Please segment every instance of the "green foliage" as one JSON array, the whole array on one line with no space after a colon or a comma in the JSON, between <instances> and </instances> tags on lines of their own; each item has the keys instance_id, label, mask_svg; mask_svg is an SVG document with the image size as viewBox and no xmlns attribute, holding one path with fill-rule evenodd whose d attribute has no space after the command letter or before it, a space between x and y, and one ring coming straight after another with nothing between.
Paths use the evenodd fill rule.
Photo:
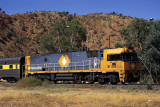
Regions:
<instances>
[{"instance_id":1,"label":"green foliage","mask_svg":"<svg viewBox=\"0 0 160 107\"><path fill-rule=\"evenodd\" d=\"M160 60L159 62L160 56L160 21L152 22L154 21L149 21L142 19L134 19L132 23L125 28L124 27L121 31L121 34L124 39L126 42L126 46L129 48L135 47L133 48L138 52L138 56L141 60L141 61L145 67L148 71L151 71L152 77L154 81L154 83L156 83L160 82L160 81L158 81L159 78L157 74L160 73Z\"/></svg>"},{"instance_id":2,"label":"green foliage","mask_svg":"<svg viewBox=\"0 0 160 107\"><path fill-rule=\"evenodd\" d=\"M126 43L127 47L133 47L137 49L135 50L141 51L142 51L142 50L144 46L143 44L144 44L146 36L149 32L150 27L150 23L147 23L149 22L143 19L135 19L131 24L126 27L128 28L124 28L120 31L122 36L127 43L127 45Z\"/></svg>"},{"instance_id":3,"label":"green foliage","mask_svg":"<svg viewBox=\"0 0 160 107\"><path fill-rule=\"evenodd\" d=\"M75 51L79 51L84 49L84 47L80 44L84 41L86 41L86 30L80 23L77 19L73 19L70 21L66 21L62 19L54 23L53 27L50 32L50 33L46 35L42 35L40 41L40 49L45 53L62 52Z\"/></svg>"},{"instance_id":4,"label":"green foliage","mask_svg":"<svg viewBox=\"0 0 160 107\"><path fill-rule=\"evenodd\" d=\"M14 32L14 29L12 28L9 30L12 32Z\"/></svg>"},{"instance_id":5,"label":"green foliage","mask_svg":"<svg viewBox=\"0 0 160 107\"><path fill-rule=\"evenodd\" d=\"M40 49L45 53L52 52L56 52L56 50L57 50L55 45L54 42L54 38L50 35L43 35L42 37L41 35L40 44Z\"/></svg>"},{"instance_id":6,"label":"green foliage","mask_svg":"<svg viewBox=\"0 0 160 107\"><path fill-rule=\"evenodd\" d=\"M69 12L64 12L66 11L62 12L58 12L61 17L69 15Z\"/></svg>"},{"instance_id":7,"label":"green foliage","mask_svg":"<svg viewBox=\"0 0 160 107\"><path fill-rule=\"evenodd\" d=\"M38 16L37 15L36 13L30 13L29 16L30 19L33 19Z\"/></svg>"},{"instance_id":8,"label":"green foliage","mask_svg":"<svg viewBox=\"0 0 160 107\"><path fill-rule=\"evenodd\" d=\"M115 44L115 48L123 48L124 46L125 45L120 42L116 42Z\"/></svg>"},{"instance_id":9,"label":"green foliage","mask_svg":"<svg viewBox=\"0 0 160 107\"><path fill-rule=\"evenodd\" d=\"M26 31L26 27L24 25L22 28L23 31Z\"/></svg>"},{"instance_id":10,"label":"green foliage","mask_svg":"<svg viewBox=\"0 0 160 107\"><path fill-rule=\"evenodd\" d=\"M11 39L12 35L13 36L11 32L8 32L6 36L7 36L7 38Z\"/></svg>"},{"instance_id":11,"label":"green foliage","mask_svg":"<svg viewBox=\"0 0 160 107\"><path fill-rule=\"evenodd\" d=\"M17 21L17 18L15 16L14 20Z\"/></svg>"},{"instance_id":12,"label":"green foliage","mask_svg":"<svg viewBox=\"0 0 160 107\"><path fill-rule=\"evenodd\" d=\"M141 73L140 80L140 84L144 85L148 84L152 84L152 81L148 72L145 71L147 70L142 70ZM143 69L143 68L142 67L142 69Z\"/></svg>"},{"instance_id":13,"label":"green foliage","mask_svg":"<svg viewBox=\"0 0 160 107\"><path fill-rule=\"evenodd\" d=\"M42 83L42 85L46 86L47 85L51 84L51 81L47 80L44 80Z\"/></svg>"},{"instance_id":14,"label":"green foliage","mask_svg":"<svg viewBox=\"0 0 160 107\"><path fill-rule=\"evenodd\" d=\"M13 21L12 21L11 17L8 17L8 23L12 24Z\"/></svg>"},{"instance_id":15,"label":"green foliage","mask_svg":"<svg viewBox=\"0 0 160 107\"><path fill-rule=\"evenodd\" d=\"M152 90L152 85L151 84L147 84L146 89L148 90Z\"/></svg>"},{"instance_id":16,"label":"green foliage","mask_svg":"<svg viewBox=\"0 0 160 107\"><path fill-rule=\"evenodd\" d=\"M7 41L7 36L6 36L2 34L1 36L0 34L0 39L1 37L3 41Z\"/></svg>"},{"instance_id":17,"label":"green foliage","mask_svg":"<svg viewBox=\"0 0 160 107\"><path fill-rule=\"evenodd\" d=\"M32 35L34 33L33 29L31 29L30 32Z\"/></svg>"},{"instance_id":18,"label":"green foliage","mask_svg":"<svg viewBox=\"0 0 160 107\"><path fill-rule=\"evenodd\" d=\"M48 12L42 12L41 14L42 16L46 16L46 13Z\"/></svg>"},{"instance_id":19,"label":"green foliage","mask_svg":"<svg viewBox=\"0 0 160 107\"><path fill-rule=\"evenodd\" d=\"M27 77L25 78L24 78L20 80L16 83L16 86L19 88L24 88L31 87L35 86L42 85L42 80L38 79L35 77Z\"/></svg>"}]
</instances>

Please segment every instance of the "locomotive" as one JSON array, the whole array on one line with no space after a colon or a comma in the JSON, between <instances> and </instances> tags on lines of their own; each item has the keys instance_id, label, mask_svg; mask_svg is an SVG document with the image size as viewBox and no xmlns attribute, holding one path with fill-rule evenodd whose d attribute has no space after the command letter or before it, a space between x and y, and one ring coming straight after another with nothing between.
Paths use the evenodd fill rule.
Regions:
<instances>
[{"instance_id":1,"label":"locomotive","mask_svg":"<svg viewBox=\"0 0 160 107\"><path fill-rule=\"evenodd\" d=\"M112 84L117 84L118 82L123 83L138 82L140 79L140 63L138 60L135 50L126 48L116 48L112 49L106 49L90 51L73 52L63 53L48 54L42 55L37 55L21 57L11 58L1 58L0 61L0 79L3 79L8 81L9 82L18 80L29 76L33 76L39 78L43 80L48 79L46 80L54 81L55 84L58 81L73 81L73 83L92 83L97 82L101 84L109 83Z\"/></svg>"}]
</instances>

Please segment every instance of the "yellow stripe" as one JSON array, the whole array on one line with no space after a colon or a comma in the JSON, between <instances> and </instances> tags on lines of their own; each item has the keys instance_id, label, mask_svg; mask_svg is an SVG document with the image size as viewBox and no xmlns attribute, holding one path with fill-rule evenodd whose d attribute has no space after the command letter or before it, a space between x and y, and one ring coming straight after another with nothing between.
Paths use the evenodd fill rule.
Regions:
<instances>
[{"instance_id":1,"label":"yellow stripe","mask_svg":"<svg viewBox=\"0 0 160 107\"><path fill-rule=\"evenodd\" d=\"M26 72L26 74L30 74L39 73L78 73L82 72L80 73L87 72L99 72L100 71L101 73L100 69L92 69L88 70L74 70L60 71L30 71Z\"/></svg>"}]
</instances>

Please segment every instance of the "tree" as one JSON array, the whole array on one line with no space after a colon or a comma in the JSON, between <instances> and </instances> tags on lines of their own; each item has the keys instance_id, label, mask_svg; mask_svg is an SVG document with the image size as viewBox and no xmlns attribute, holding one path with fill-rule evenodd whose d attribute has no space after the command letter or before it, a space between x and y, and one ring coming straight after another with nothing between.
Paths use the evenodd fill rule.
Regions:
<instances>
[{"instance_id":1,"label":"tree","mask_svg":"<svg viewBox=\"0 0 160 107\"><path fill-rule=\"evenodd\" d=\"M60 19L54 23L53 27L50 32L50 33L46 35L42 35L40 45L41 50L45 53L61 52L78 51L84 50L85 47L82 44L82 42L86 41L86 31L85 27L83 27L77 19L73 19L70 21L65 21L64 19ZM67 26L70 26L68 29Z\"/></svg>"},{"instance_id":2,"label":"tree","mask_svg":"<svg viewBox=\"0 0 160 107\"><path fill-rule=\"evenodd\" d=\"M120 42L116 42L115 44L115 48L123 48L124 46L125 45Z\"/></svg>"},{"instance_id":3,"label":"tree","mask_svg":"<svg viewBox=\"0 0 160 107\"><path fill-rule=\"evenodd\" d=\"M160 58L160 47L159 42L160 44L160 21L152 22L154 21L149 21L142 19L134 19L132 23L125 28L124 27L121 31L121 34L124 39L126 42L126 46L129 48L133 48L137 51L139 59L140 59L144 66L148 71L150 74L153 83L159 83L160 81L158 74L160 73L160 64L159 60Z\"/></svg>"}]
</instances>

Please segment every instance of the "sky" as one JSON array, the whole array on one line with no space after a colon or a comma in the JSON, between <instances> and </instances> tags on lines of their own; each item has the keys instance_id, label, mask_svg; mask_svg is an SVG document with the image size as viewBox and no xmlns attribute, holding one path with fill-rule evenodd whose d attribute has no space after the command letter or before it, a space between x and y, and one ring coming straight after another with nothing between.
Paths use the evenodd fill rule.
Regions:
<instances>
[{"instance_id":1,"label":"sky","mask_svg":"<svg viewBox=\"0 0 160 107\"><path fill-rule=\"evenodd\" d=\"M5 11L5 13L11 15L21 13L31 12L40 11L54 11L61 12L66 11L72 14L76 13L78 15L85 15L93 13L104 13L104 14L108 13L115 12L120 14L121 13L125 16L137 17L138 18L143 18L147 20L148 20L151 18L155 19L156 20L160 19L160 0L0 0L0 8L2 8L2 11Z\"/></svg>"}]
</instances>

